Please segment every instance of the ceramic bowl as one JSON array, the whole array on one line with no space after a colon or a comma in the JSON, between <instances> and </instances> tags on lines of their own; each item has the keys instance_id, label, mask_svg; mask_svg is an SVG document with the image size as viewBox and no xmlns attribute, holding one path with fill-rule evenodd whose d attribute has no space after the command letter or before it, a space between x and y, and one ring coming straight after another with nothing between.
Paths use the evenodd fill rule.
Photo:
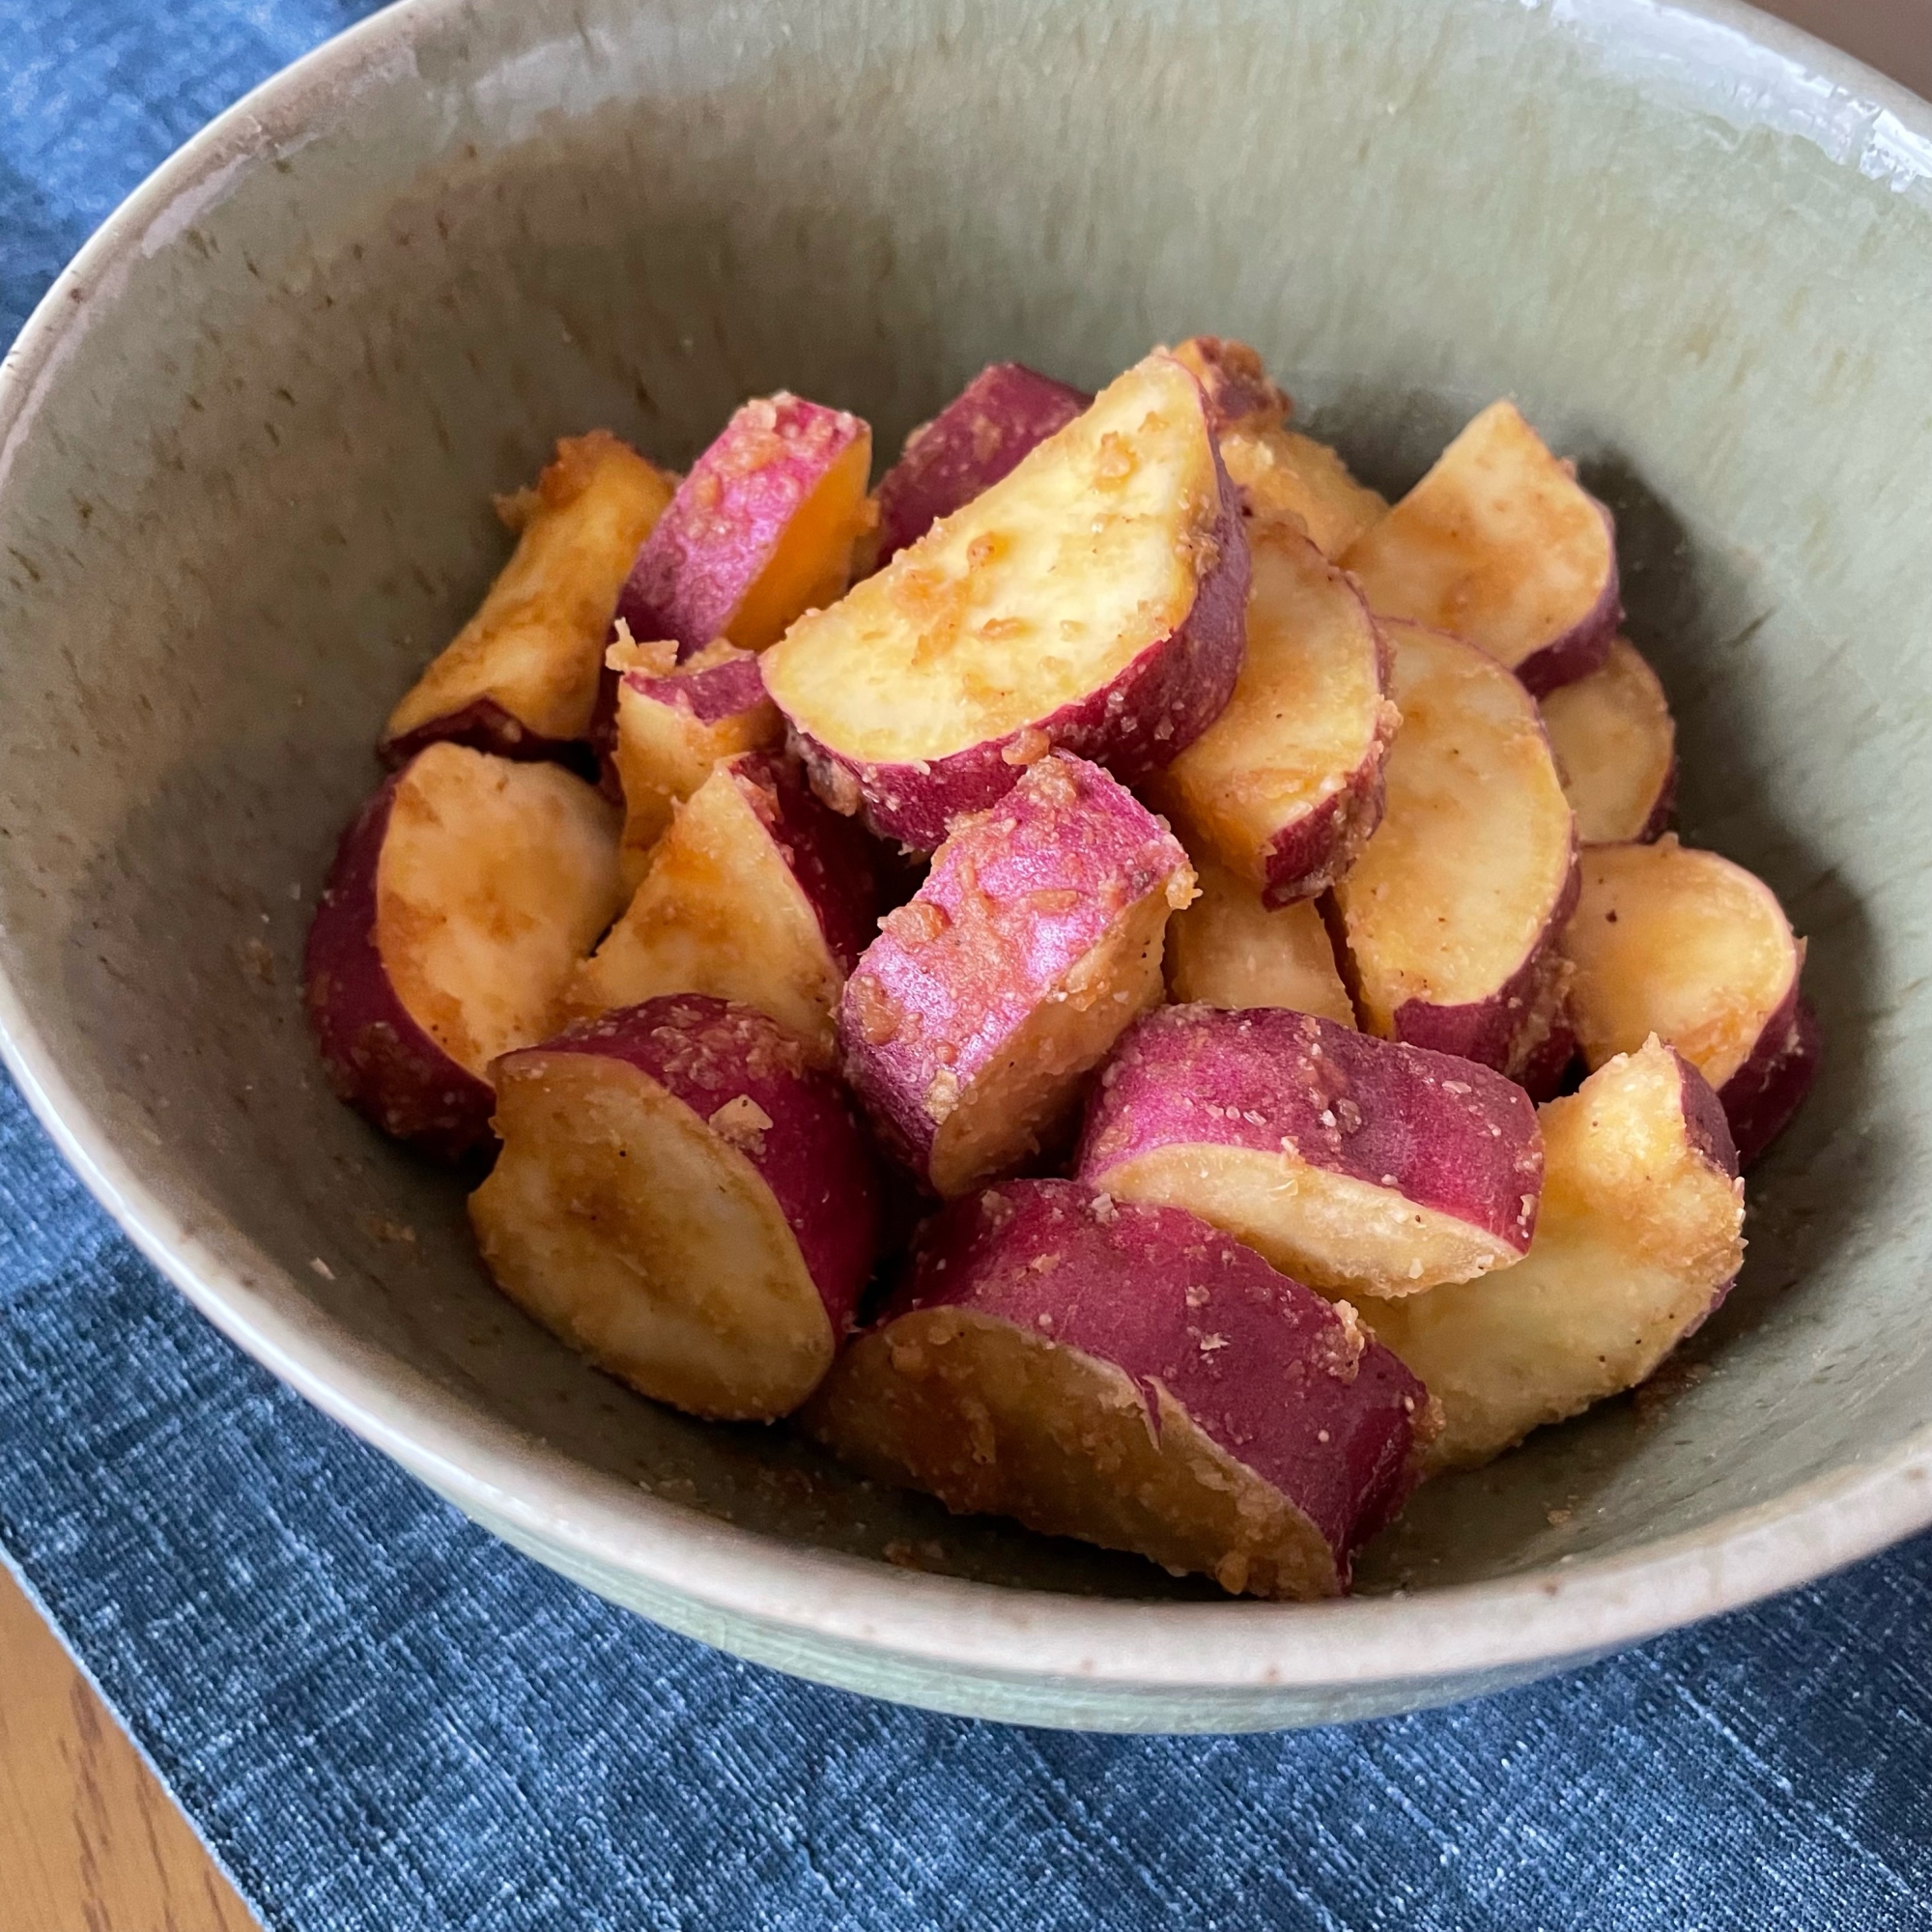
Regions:
<instances>
[{"instance_id":1,"label":"ceramic bowl","mask_svg":"<svg viewBox=\"0 0 1932 1932\"><path fill-rule=\"evenodd\" d=\"M1236 1729L1385 1713L1525 1679L1817 1576L1932 1520L1932 1321L1926 1091L1932 1088L1932 109L1746 8L1636 0L984 1L882 9L867 0L409 0L304 61L219 120L127 202L46 298L0 379L0 1013L14 1073L90 1186L198 1308L292 1385L522 1549L658 1621L785 1670L956 1712L1095 1728ZM1422 1495L1365 1561L1357 1599L1306 1608L1228 1602L1149 1569L858 1484L781 1431L702 1427L634 1398L533 1329L479 1275L453 1183L382 1143L323 1090L297 1002L300 942L337 831L377 776L369 748L388 705L476 600L503 553L487 497L526 480L556 435L602 423L682 464L742 395L783 385L867 413L886 449L986 360L1015 356L1092 384L1162 340L1204 328L1253 340L1363 474L1399 491L1476 406L1512 392L1618 514L1633 635L1659 662L1682 724L1684 830L1763 872L1807 934L1828 1067L1803 1121L1754 1179L1750 1264L1731 1302L1658 1386Z\"/></svg>"}]
</instances>

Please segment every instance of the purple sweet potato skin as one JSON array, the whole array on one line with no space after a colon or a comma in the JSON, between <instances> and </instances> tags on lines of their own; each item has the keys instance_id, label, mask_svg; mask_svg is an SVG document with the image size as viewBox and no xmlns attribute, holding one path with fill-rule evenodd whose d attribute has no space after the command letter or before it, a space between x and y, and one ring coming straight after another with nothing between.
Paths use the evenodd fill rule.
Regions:
<instances>
[{"instance_id":1,"label":"purple sweet potato skin","mask_svg":"<svg viewBox=\"0 0 1932 1932\"><path fill-rule=\"evenodd\" d=\"M533 732L493 696L474 698L458 709L429 721L397 737L384 739L378 747L379 756L390 770L399 769L434 742L451 742L497 756L530 762L549 761L567 763L574 769L588 769L589 757L583 741L549 737Z\"/></svg>"},{"instance_id":2,"label":"purple sweet potato skin","mask_svg":"<svg viewBox=\"0 0 1932 1932\"><path fill-rule=\"evenodd\" d=\"M496 1094L491 1085L452 1060L412 1018L396 992L378 949L378 874L395 796L404 775L398 772L367 800L342 838L308 934L304 965L304 1006L331 1091L386 1133L440 1159L455 1160L489 1139Z\"/></svg>"},{"instance_id":3,"label":"purple sweet potato skin","mask_svg":"<svg viewBox=\"0 0 1932 1932\"><path fill-rule=\"evenodd\" d=\"M1413 1486L1410 1451L1427 1392L1390 1351L1352 1329L1335 1308L1204 1221L1179 1209L1112 1202L1074 1181L1019 1179L967 1198L934 1217L921 1236L910 1270L880 1314L877 1329L918 1309L970 1309L1119 1367L1136 1382L1156 1429L1162 1390L1218 1445L1293 1501L1314 1523L1335 1554L1339 1583L1347 1585L1350 1552L1390 1519Z\"/></svg>"},{"instance_id":4,"label":"purple sweet potato skin","mask_svg":"<svg viewBox=\"0 0 1932 1932\"><path fill-rule=\"evenodd\" d=\"M786 395L746 405L695 464L640 549L618 599L613 620L622 619L638 641L670 639L685 658L729 631L733 618L798 510L845 448L869 430L858 418L799 398ZM748 436L780 439L791 451L783 457L744 464L737 455ZM752 411L771 412L769 428L747 424Z\"/></svg>"},{"instance_id":5,"label":"purple sweet potato skin","mask_svg":"<svg viewBox=\"0 0 1932 1932\"><path fill-rule=\"evenodd\" d=\"M1800 993L1795 978L1790 993L1768 1023L1748 1057L1715 1098L1735 1141L1734 1174L1761 1157L1793 1118L1814 1082L1822 1057L1823 1036L1814 1009Z\"/></svg>"},{"instance_id":6,"label":"purple sweet potato skin","mask_svg":"<svg viewBox=\"0 0 1932 1932\"><path fill-rule=\"evenodd\" d=\"M1594 498L1590 499L1604 520L1609 539L1609 561L1605 582L1596 604L1570 630L1536 650L1512 668L1532 696L1539 698L1557 688L1596 672L1607 659L1612 640L1624 622L1613 517L1607 506Z\"/></svg>"},{"instance_id":7,"label":"purple sweet potato skin","mask_svg":"<svg viewBox=\"0 0 1932 1932\"><path fill-rule=\"evenodd\" d=\"M1195 336L1179 344L1172 354L1193 372L1202 388L1210 425L1217 436L1236 429L1264 429L1281 425L1293 411L1290 397L1269 378L1260 355L1245 343L1213 336Z\"/></svg>"},{"instance_id":8,"label":"purple sweet potato skin","mask_svg":"<svg viewBox=\"0 0 1932 1932\"><path fill-rule=\"evenodd\" d=\"M1147 647L1109 683L1003 740L987 740L926 765L861 763L819 743L794 725L792 739L821 795L842 810L861 810L872 831L916 852L934 851L954 816L990 808L1011 788L1022 767L1010 759L1024 753L1023 737L1044 737L1053 747L1105 766L1127 785L1138 785L1171 761L1219 716L1232 695L1244 652L1250 562L1238 494L1215 453L1219 508L1210 538L1216 559L1201 578L1190 612L1174 632Z\"/></svg>"},{"instance_id":9,"label":"purple sweet potato skin","mask_svg":"<svg viewBox=\"0 0 1932 1932\"><path fill-rule=\"evenodd\" d=\"M1680 767L1674 754L1648 818L1632 842L1644 843L1654 842L1672 827L1675 818Z\"/></svg>"},{"instance_id":10,"label":"purple sweet potato skin","mask_svg":"<svg viewBox=\"0 0 1932 1932\"><path fill-rule=\"evenodd\" d=\"M1099 943L1122 911L1187 867L1185 852L1165 827L1107 773L1085 761L1056 753L1030 769L996 810L959 824L912 899L886 920L847 983L838 1019L845 1076L897 1158L923 1177L937 1125L924 1103L942 1067L966 1091L1076 962Z\"/></svg>"},{"instance_id":11,"label":"purple sweet potato skin","mask_svg":"<svg viewBox=\"0 0 1932 1932\"><path fill-rule=\"evenodd\" d=\"M712 725L734 714L749 712L769 701L756 657L750 656L659 677L634 671L619 674L607 666L602 672L597 699L586 736L597 760L600 791L613 803L623 805L622 786L614 756L620 685L627 684L655 700L686 709L698 724Z\"/></svg>"},{"instance_id":12,"label":"purple sweet potato skin","mask_svg":"<svg viewBox=\"0 0 1932 1932\"><path fill-rule=\"evenodd\" d=\"M1134 1156L1174 1144L1234 1147L1279 1154L1290 1141L1302 1160L1380 1186L1388 1176L1406 1199L1468 1223L1525 1253L1532 1237L1543 1177L1542 1138L1533 1104L1520 1087L1490 1070L1456 1058L1377 1038L1314 1016L1272 1008L1235 1012L1203 1006L1169 1006L1145 1014L1124 1034L1092 1093L1075 1171L1081 1179L1104 1189L1109 1172Z\"/></svg>"},{"instance_id":13,"label":"purple sweet potato skin","mask_svg":"<svg viewBox=\"0 0 1932 1932\"><path fill-rule=\"evenodd\" d=\"M1520 1036L1525 1018L1537 1009L1548 975L1561 970L1558 942L1581 894L1575 835L1568 881L1529 956L1504 985L1487 999L1456 1007L1442 1007L1416 1000L1406 1001L1393 1014L1397 1039L1520 1076L1548 1043L1548 1037L1525 1041Z\"/></svg>"},{"instance_id":14,"label":"purple sweet potato skin","mask_svg":"<svg viewBox=\"0 0 1932 1932\"><path fill-rule=\"evenodd\" d=\"M877 1170L865 1134L837 1082L806 1065L799 1043L774 1021L753 1009L703 995L672 995L613 1010L497 1062L499 1066L536 1055L580 1054L617 1060L643 1073L705 1122L734 1097L747 1094L773 1122L758 1142L735 1141L779 1204L837 1334L845 1334L879 1249L880 1205Z\"/></svg>"},{"instance_id":15,"label":"purple sweet potato skin","mask_svg":"<svg viewBox=\"0 0 1932 1932\"><path fill-rule=\"evenodd\" d=\"M880 518L877 561L881 565L924 534L934 523L953 512L1008 474L1030 450L1084 412L1093 397L1015 362L987 366L939 414L911 433L899 461L883 476L876 493Z\"/></svg>"},{"instance_id":16,"label":"purple sweet potato skin","mask_svg":"<svg viewBox=\"0 0 1932 1932\"><path fill-rule=\"evenodd\" d=\"M1730 1179L1738 1179L1742 1166L1739 1151L1721 1096L1713 1091L1705 1078L1691 1063L1673 1049L1667 1048L1677 1065L1681 1086L1681 1107L1687 1139L1694 1150Z\"/></svg>"},{"instance_id":17,"label":"purple sweet potato skin","mask_svg":"<svg viewBox=\"0 0 1932 1932\"><path fill-rule=\"evenodd\" d=\"M756 656L727 660L685 672L653 677L636 671L625 673L625 681L640 694L659 702L688 710L697 723L711 725L729 716L753 710L769 700Z\"/></svg>"},{"instance_id":18,"label":"purple sweet potato skin","mask_svg":"<svg viewBox=\"0 0 1932 1932\"><path fill-rule=\"evenodd\" d=\"M1574 1028L1566 1014L1559 1014L1549 1034L1528 1056L1515 1077L1532 1100L1540 1104L1558 1096L1577 1054L1577 1042Z\"/></svg>"},{"instance_id":19,"label":"purple sweet potato skin","mask_svg":"<svg viewBox=\"0 0 1932 1932\"><path fill-rule=\"evenodd\" d=\"M876 921L883 900L877 848L860 825L832 811L813 794L794 760L781 755L755 753L738 755L731 768L770 799L773 810L759 813L817 916L826 944L842 970L849 975L876 935Z\"/></svg>"},{"instance_id":20,"label":"purple sweet potato skin","mask_svg":"<svg viewBox=\"0 0 1932 1932\"><path fill-rule=\"evenodd\" d=\"M1307 815L1277 833L1266 853L1263 903L1274 909L1321 895L1346 874L1380 823L1385 804L1385 762L1400 722L1386 712L1362 761L1347 782ZM1394 654L1385 635L1376 626L1379 688L1385 697L1390 686Z\"/></svg>"}]
</instances>

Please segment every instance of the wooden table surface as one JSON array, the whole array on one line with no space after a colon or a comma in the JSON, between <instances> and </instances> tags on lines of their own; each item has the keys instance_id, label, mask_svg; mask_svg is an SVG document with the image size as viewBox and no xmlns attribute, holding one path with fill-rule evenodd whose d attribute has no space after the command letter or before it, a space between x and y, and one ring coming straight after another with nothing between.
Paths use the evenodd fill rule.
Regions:
<instances>
[{"instance_id":1,"label":"wooden table surface","mask_svg":"<svg viewBox=\"0 0 1932 1932\"><path fill-rule=\"evenodd\" d=\"M0 1571L0 1924L25 1932L251 1932L256 1924L163 1790L5 1569Z\"/></svg>"},{"instance_id":2,"label":"wooden table surface","mask_svg":"<svg viewBox=\"0 0 1932 1932\"><path fill-rule=\"evenodd\" d=\"M36 1932L253 1932L255 1922L127 1739L5 1571L0 1569L0 1921ZM1770 10L1830 40L1932 98L1932 0L1771 0Z\"/></svg>"}]
</instances>

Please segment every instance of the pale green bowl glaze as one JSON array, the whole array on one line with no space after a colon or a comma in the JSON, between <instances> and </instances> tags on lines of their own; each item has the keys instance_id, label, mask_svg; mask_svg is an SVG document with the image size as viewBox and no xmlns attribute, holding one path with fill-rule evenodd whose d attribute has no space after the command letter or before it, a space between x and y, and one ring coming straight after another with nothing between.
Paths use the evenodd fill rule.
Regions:
<instances>
[{"instance_id":1,"label":"pale green bowl glaze","mask_svg":"<svg viewBox=\"0 0 1932 1932\"><path fill-rule=\"evenodd\" d=\"M1395 1711L1524 1679L1818 1575L1932 1520L1932 1348L1925 1094L1932 1091L1932 109L1745 8L1633 0L412 0L274 80L192 143L112 219L34 317L0 381L0 1013L14 1072L93 1189L200 1308L280 1376L522 1548L663 1623L791 1671L952 1711L1102 1728L1236 1729ZM869 415L886 448L984 361L1015 355L1088 384L1193 329L1251 338L1369 478L1400 489L1475 406L1509 390L1618 512L1633 635L1660 663L1682 724L1685 831L1764 871L1808 934L1828 1070L1802 1122L1756 1180L1747 1276L1668 1393L1546 1435L1492 1470L1429 1490L1364 1564L1364 1597L1310 1608L1223 1603L1147 1569L859 1486L781 1433L690 1424L592 1374L497 1299L471 1262L456 1188L381 1142L322 1090L296 1000L300 941L337 830L376 777L369 746L387 706L477 598L503 552L486 496L526 480L556 435L602 423L680 463L743 394L786 385Z\"/></svg>"}]
</instances>

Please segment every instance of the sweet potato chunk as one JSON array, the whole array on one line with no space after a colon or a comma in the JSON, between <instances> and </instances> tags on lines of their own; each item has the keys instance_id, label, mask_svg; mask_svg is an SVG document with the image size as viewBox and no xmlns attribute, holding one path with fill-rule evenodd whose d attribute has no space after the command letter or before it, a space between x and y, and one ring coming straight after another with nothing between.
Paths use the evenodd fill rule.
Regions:
<instances>
[{"instance_id":1,"label":"sweet potato chunk","mask_svg":"<svg viewBox=\"0 0 1932 1932\"><path fill-rule=\"evenodd\" d=\"M1236 429L1221 437L1220 451L1228 472L1241 493L1245 512L1254 522L1286 524L1303 530L1324 556L1339 560L1362 534L1388 513L1388 503L1379 494L1355 480L1335 449L1292 430L1278 429Z\"/></svg>"},{"instance_id":2,"label":"sweet potato chunk","mask_svg":"<svg viewBox=\"0 0 1932 1932\"><path fill-rule=\"evenodd\" d=\"M1240 494L1244 514L1256 524L1283 526L1310 539L1326 558L1339 558L1357 536L1388 511L1380 495L1356 483L1335 450L1285 427L1293 408L1291 400L1269 378L1259 355L1244 344L1212 337L1194 337L1172 351L1201 382L1224 464Z\"/></svg>"},{"instance_id":3,"label":"sweet potato chunk","mask_svg":"<svg viewBox=\"0 0 1932 1932\"><path fill-rule=\"evenodd\" d=\"M1414 489L1350 546L1343 557L1378 614L1447 631L1484 647L1539 696L1601 666L1622 615L1613 525L1608 511L1577 483L1573 467L1554 458L1513 404L1501 400L1468 423Z\"/></svg>"},{"instance_id":4,"label":"sweet potato chunk","mask_svg":"<svg viewBox=\"0 0 1932 1932\"><path fill-rule=\"evenodd\" d=\"M1319 895L1347 871L1380 820L1385 754L1401 718L1386 695L1388 654L1376 625L1349 580L1305 538L1282 526L1260 526L1251 532L1252 580L1246 621L1246 653L1234 693L1219 718L1151 782L1151 795L1193 851L1207 850L1260 890L1273 906Z\"/></svg>"},{"instance_id":5,"label":"sweet potato chunk","mask_svg":"<svg viewBox=\"0 0 1932 1932\"><path fill-rule=\"evenodd\" d=\"M604 645L618 593L637 553L671 498L674 480L606 431L561 440L536 487L502 505L521 531L516 550L472 617L394 709L384 728L381 749L385 761L398 766L431 742L445 739L510 757L546 758L585 736L595 704Z\"/></svg>"},{"instance_id":6,"label":"sweet potato chunk","mask_svg":"<svg viewBox=\"0 0 1932 1932\"><path fill-rule=\"evenodd\" d=\"M1209 423L1218 438L1235 431L1264 431L1279 428L1293 412L1292 400L1269 377L1260 354L1243 342L1211 336L1195 336L1181 342L1169 353L1194 375L1204 393Z\"/></svg>"},{"instance_id":7,"label":"sweet potato chunk","mask_svg":"<svg viewBox=\"0 0 1932 1932\"><path fill-rule=\"evenodd\" d=\"M1516 1085L1469 1062L1373 1038L1310 1015L1276 1009L1231 1011L1181 1005L1150 1012L1124 1036L1091 1096L1076 1170L1086 1182L1117 1198L1183 1208L1258 1250L1274 1265L1318 1288L1387 1297L1409 1294L1507 1265L1527 1251L1535 1225L1543 1159L1534 1108Z\"/></svg>"},{"instance_id":8,"label":"sweet potato chunk","mask_svg":"<svg viewBox=\"0 0 1932 1932\"><path fill-rule=\"evenodd\" d=\"M869 514L866 491L870 463L870 429L855 416L782 392L745 404L695 465L636 558L615 611L638 642L670 639L686 658L719 638L757 652L775 642L801 613L838 600L848 582L855 536Z\"/></svg>"},{"instance_id":9,"label":"sweet potato chunk","mask_svg":"<svg viewBox=\"0 0 1932 1932\"><path fill-rule=\"evenodd\" d=\"M1516 1078L1558 1024L1569 967L1555 945L1576 892L1576 827L1537 710L1520 683L1475 646L1398 622L1384 627L1395 653L1392 693L1405 720L1385 763L1385 815L1355 867L1334 891L1333 905L1346 949L1344 966L1364 1026L1377 1034L1477 1060Z\"/></svg>"},{"instance_id":10,"label":"sweet potato chunk","mask_svg":"<svg viewBox=\"0 0 1932 1932\"><path fill-rule=\"evenodd\" d=\"M1742 1264L1744 1190L1722 1111L1695 1068L1652 1038L1635 1053L1606 1061L1577 1092L1541 1109L1546 1160L1542 1212L1530 1253L1520 1264L1476 1281L1365 1308L1362 1317L1426 1383L1442 1407L1445 1427L1427 1454L1435 1466L1472 1466L1492 1459L1539 1426L1562 1420L1643 1378L1719 1304Z\"/></svg>"},{"instance_id":11,"label":"sweet potato chunk","mask_svg":"<svg viewBox=\"0 0 1932 1932\"><path fill-rule=\"evenodd\" d=\"M1013 469L831 608L800 621L762 665L767 687L786 716L821 794L841 810L863 810L875 832L921 852L937 848L952 817L997 802L1027 764L1055 745L1102 763L1134 784L1195 740L1225 705L1239 668L1249 564L1236 503L1214 450L1197 384L1173 358L1155 355L1122 377L1083 415L1037 446Z\"/></svg>"},{"instance_id":12,"label":"sweet potato chunk","mask_svg":"<svg viewBox=\"0 0 1932 1932\"><path fill-rule=\"evenodd\" d=\"M552 765L514 763L448 742L432 743L374 795L345 834L309 933L304 1001L331 1087L385 1132L452 1157L487 1138L493 1096L487 1069L498 1054L541 1037L555 1023L558 1001L576 960L621 905L614 813L585 782Z\"/></svg>"},{"instance_id":13,"label":"sweet potato chunk","mask_svg":"<svg viewBox=\"0 0 1932 1932\"><path fill-rule=\"evenodd\" d=\"M1193 902L1171 919L1166 939L1167 981L1172 1000L1225 1009L1280 1008L1313 1014L1350 1028L1356 1025L1352 1006L1336 966L1332 942L1318 908L1308 900L1269 910L1254 888L1215 865L1197 865L1199 895Z\"/></svg>"},{"instance_id":14,"label":"sweet potato chunk","mask_svg":"<svg viewBox=\"0 0 1932 1932\"><path fill-rule=\"evenodd\" d=\"M834 1016L846 978L871 935L879 890L867 840L857 827L829 811L810 792L791 762L761 753L746 753L721 763L677 812L631 903L593 955L574 974L563 997L566 1014L579 1019L670 993L700 992L759 1009L799 1037L818 1063L829 1065L835 1057Z\"/></svg>"},{"instance_id":15,"label":"sweet potato chunk","mask_svg":"<svg viewBox=\"0 0 1932 1932\"><path fill-rule=\"evenodd\" d=\"M1717 1091L1746 1166L1758 1157L1790 1121L1814 1078L1821 1046L1816 1022L1799 990L1804 952L1772 890L1747 870L1713 853L1686 848L1668 834L1654 844L1592 847L1583 852L1580 896L1561 942L1576 970L1570 997L1581 1054L1592 1068L1634 1048L1653 1033L1683 1054Z\"/></svg>"},{"instance_id":16,"label":"sweet potato chunk","mask_svg":"<svg viewBox=\"0 0 1932 1932\"><path fill-rule=\"evenodd\" d=\"M1002 363L984 368L950 405L908 436L899 461L883 477L876 493L879 518L877 562L883 564L924 534L934 523L957 510L1008 474L1030 450L1073 420L1092 405L1092 396L1016 363Z\"/></svg>"},{"instance_id":17,"label":"sweet potato chunk","mask_svg":"<svg viewBox=\"0 0 1932 1932\"><path fill-rule=\"evenodd\" d=\"M877 1250L877 1188L863 1136L836 1084L808 1068L799 1043L764 1015L709 998L667 998L611 1014L496 1064L501 1157L469 1205L481 1255L497 1284L535 1319L635 1388L698 1416L769 1420L795 1408L821 1380L846 1330Z\"/></svg>"},{"instance_id":18,"label":"sweet potato chunk","mask_svg":"<svg viewBox=\"0 0 1932 1932\"><path fill-rule=\"evenodd\" d=\"M1187 901L1194 879L1181 847L1134 798L1098 767L1057 753L1032 767L1006 799L989 812L958 821L915 896L885 919L845 989L838 1021L846 1075L894 1152L937 1194L953 1197L1014 1166L1047 1143L1078 1107L1080 1082L1138 1012L1160 998L1162 937L1170 910Z\"/></svg>"},{"instance_id":19,"label":"sweet potato chunk","mask_svg":"<svg viewBox=\"0 0 1932 1932\"><path fill-rule=\"evenodd\" d=\"M652 850L670 823L675 806L695 793L723 760L747 752L778 749L783 738L782 721L765 693L755 655L720 641L674 668L661 662L656 653L669 654L670 645L611 645L609 656L618 672L612 759L625 812L620 851L627 890L634 892L646 870Z\"/></svg>"},{"instance_id":20,"label":"sweet potato chunk","mask_svg":"<svg viewBox=\"0 0 1932 1932\"><path fill-rule=\"evenodd\" d=\"M1656 673L1626 639L1616 638L1602 668L1549 694L1541 701L1544 720L1577 823L1578 837L1586 843L1647 842L1667 827L1674 802L1677 766L1673 721Z\"/></svg>"},{"instance_id":21,"label":"sweet potato chunk","mask_svg":"<svg viewBox=\"0 0 1932 1932\"><path fill-rule=\"evenodd\" d=\"M1009 1514L1035 1528L1141 1553L1176 1572L1206 1573L1231 1591L1273 1598L1321 1598L1347 1589L1351 1551L1392 1515L1411 1484L1415 1446L1432 1423L1425 1390L1365 1334L1347 1306L1332 1306L1189 1214L1117 1203L1066 1181L1016 1181L952 1206L925 1229L909 1273L874 1325L853 1343L805 1414L808 1428L865 1472L929 1491L956 1511Z\"/></svg>"}]
</instances>

